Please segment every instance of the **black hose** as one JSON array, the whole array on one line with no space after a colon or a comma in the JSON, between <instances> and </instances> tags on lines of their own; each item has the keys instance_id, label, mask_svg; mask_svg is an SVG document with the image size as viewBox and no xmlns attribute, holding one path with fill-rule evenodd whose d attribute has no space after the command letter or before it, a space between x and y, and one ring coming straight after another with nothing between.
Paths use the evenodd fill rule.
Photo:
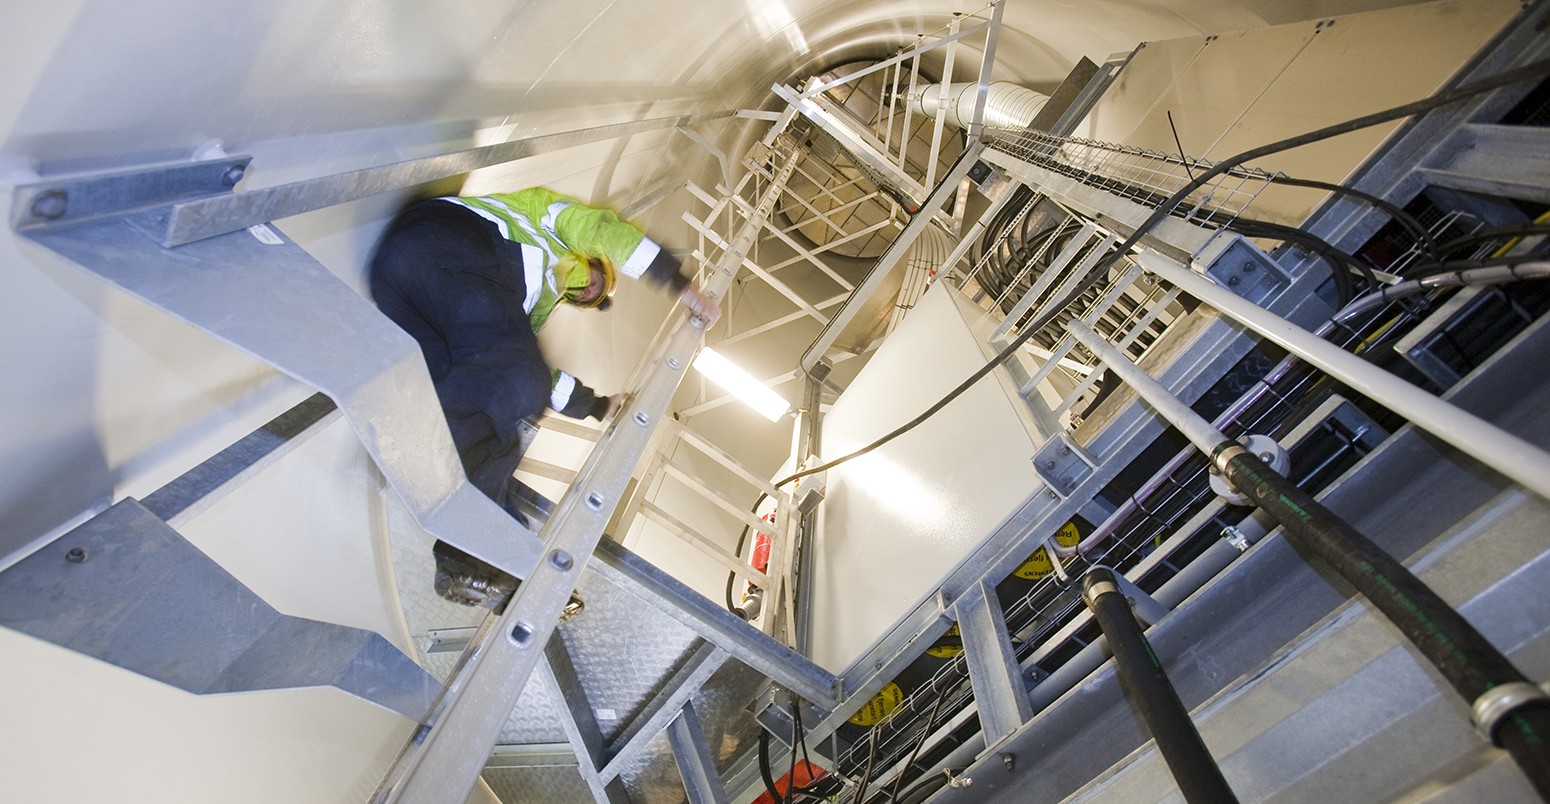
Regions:
<instances>
[{"instance_id":1,"label":"black hose","mask_svg":"<svg viewBox=\"0 0 1550 804\"><path fill-rule=\"evenodd\" d=\"M1118 678L1129 699L1135 704L1186 801L1196 804L1207 802L1237 802L1236 797L1204 743L1133 615L1112 571L1098 566L1084 576L1084 598L1093 612L1115 661Z\"/></svg>"},{"instance_id":2,"label":"black hose","mask_svg":"<svg viewBox=\"0 0 1550 804\"><path fill-rule=\"evenodd\" d=\"M875 450L913 428L946 406L1018 351L1025 342L1057 316L1064 307L1080 297L1138 244L1140 240L1190 194L1215 178L1246 162L1344 134L1419 114L1515 83L1541 77L1550 72L1550 60L1542 60L1420 100L1318 129L1243 152L1213 166L1181 187L1156 207L1125 241L1098 262L1089 273L1088 278L1036 321L1029 325L1000 352L937 402L913 419L856 451L788 476L774 484L778 487L807 475L818 473Z\"/></svg>"},{"instance_id":3,"label":"black hose","mask_svg":"<svg viewBox=\"0 0 1550 804\"><path fill-rule=\"evenodd\" d=\"M771 769L769 753L769 732L761 728L758 743L758 757L759 767L766 790L775 804L785 804L785 798L777 791Z\"/></svg>"},{"instance_id":4,"label":"black hose","mask_svg":"<svg viewBox=\"0 0 1550 804\"><path fill-rule=\"evenodd\" d=\"M1384 614L1426 657L1470 705L1492 688L1511 683L1527 683L1527 679L1474 627L1396 559L1234 441L1218 446L1213 462L1226 453L1223 477L1281 524L1290 544L1306 557L1315 556L1337 572ZM1508 750L1543 799L1550 801L1550 700L1541 699L1516 710L1496 729L1494 743Z\"/></svg>"},{"instance_id":5,"label":"black hose","mask_svg":"<svg viewBox=\"0 0 1550 804\"><path fill-rule=\"evenodd\" d=\"M729 570L725 587L725 606L730 611L737 612L739 608L733 599L733 589L736 578L736 572ZM751 525L745 525L738 540L734 554L740 558L746 545L747 538L751 529ZM757 516L757 510L767 497L767 493L761 492L750 511Z\"/></svg>"}]
</instances>

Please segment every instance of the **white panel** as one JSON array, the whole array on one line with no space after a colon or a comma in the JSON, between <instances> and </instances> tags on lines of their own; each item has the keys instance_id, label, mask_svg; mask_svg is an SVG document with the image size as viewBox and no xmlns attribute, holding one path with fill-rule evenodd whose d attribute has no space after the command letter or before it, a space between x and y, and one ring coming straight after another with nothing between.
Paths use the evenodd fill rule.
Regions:
<instances>
[{"instance_id":1,"label":"white panel","mask_svg":"<svg viewBox=\"0 0 1550 804\"><path fill-rule=\"evenodd\" d=\"M89 801L244 802L338 802L367 800L415 724L396 714L333 689L315 688L214 696L196 696L6 629L0 629L0 655L5 657L5 683L0 686L0 768L5 800L41 804Z\"/></svg>"},{"instance_id":2,"label":"white panel","mask_svg":"<svg viewBox=\"0 0 1550 804\"><path fill-rule=\"evenodd\" d=\"M933 592L939 580L1021 502L1038 481L1030 463L1035 447L1014 406L1022 403L988 380L979 383L931 419L878 450L830 470L811 592L816 613L811 658L831 671L841 671L921 599ZM824 452L831 459L863 446L919 414L985 361L948 287L932 287L841 396L824 421Z\"/></svg>"}]
</instances>

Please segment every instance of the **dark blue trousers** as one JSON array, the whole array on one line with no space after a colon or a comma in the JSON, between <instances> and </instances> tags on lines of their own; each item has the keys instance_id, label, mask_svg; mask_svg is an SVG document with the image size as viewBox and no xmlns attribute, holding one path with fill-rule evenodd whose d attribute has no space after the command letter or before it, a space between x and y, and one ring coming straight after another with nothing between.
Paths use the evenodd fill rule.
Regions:
<instances>
[{"instance_id":1,"label":"dark blue trousers","mask_svg":"<svg viewBox=\"0 0 1550 804\"><path fill-rule=\"evenodd\" d=\"M370 261L369 288L380 309L419 343L469 481L513 514L517 482L511 476L521 457L519 421L542 413L548 402L552 378L522 304L526 290L519 245L501 238L494 227L444 202L423 202L407 210L388 229Z\"/></svg>"}]
</instances>

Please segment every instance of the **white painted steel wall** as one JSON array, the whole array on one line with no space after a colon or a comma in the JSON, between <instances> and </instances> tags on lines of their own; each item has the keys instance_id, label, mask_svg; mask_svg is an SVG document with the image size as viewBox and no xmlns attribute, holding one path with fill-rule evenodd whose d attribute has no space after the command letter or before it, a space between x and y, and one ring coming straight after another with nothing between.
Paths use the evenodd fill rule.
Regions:
<instances>
[{"instance_id":1,"label":"white painted steel wall","mask_svg":"<svg viewBox=\"0 0 1550 804\"><path fill-rule=\"evenodd\" d=\"M944 576L1039 484L1031 462L1036 447L1015 407L1023 403L994 382L980 382L936 416L877 450L830 470L822 513L811 596L816 616L812 633L812 659L833 672L842 671L937 585ZM949 287L940 284L929 290L832 407L824 423L825 459L847 454L913 418L984 363L983 353Z\"/></svg>"}]
</instances>

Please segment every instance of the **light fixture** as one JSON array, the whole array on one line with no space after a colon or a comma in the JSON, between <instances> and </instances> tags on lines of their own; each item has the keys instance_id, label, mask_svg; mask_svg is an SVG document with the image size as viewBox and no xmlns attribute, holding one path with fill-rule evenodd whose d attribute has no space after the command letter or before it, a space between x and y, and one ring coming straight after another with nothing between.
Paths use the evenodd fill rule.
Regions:
<instances>
[{"instance_id":1,"label":"light fixture","mask_svg":"<svg viewBox=\"0 0 1550 804\"><path fill-rule=\"evenodd\" d=\"M707 347L700 351L693 364L694 368L711 381L743 402L772 422L776 421L790 409L790 403L768 387L712 349Z\"/></svg>"}]
</instances>

